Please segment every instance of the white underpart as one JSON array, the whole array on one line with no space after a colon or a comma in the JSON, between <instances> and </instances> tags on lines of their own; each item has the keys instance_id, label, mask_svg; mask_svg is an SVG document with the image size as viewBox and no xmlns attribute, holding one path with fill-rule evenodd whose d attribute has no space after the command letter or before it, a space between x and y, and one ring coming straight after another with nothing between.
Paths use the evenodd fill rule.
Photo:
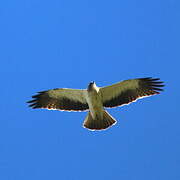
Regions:
<instances>
[{"instance_id":1,"label":"white underpart","mask_svg":"<svg viewBox=\"0 0 180 180\"><path fill-rule=\"evenodd\" d=\"M99 89L94 83L93 90L91 91L87 91L85 95L87 102L88 103L90 112L93 118L94 119L99 118L97 117L102 118L103 118L103 109L102 100L100 94Z\"/></svg>"}]
</instances>

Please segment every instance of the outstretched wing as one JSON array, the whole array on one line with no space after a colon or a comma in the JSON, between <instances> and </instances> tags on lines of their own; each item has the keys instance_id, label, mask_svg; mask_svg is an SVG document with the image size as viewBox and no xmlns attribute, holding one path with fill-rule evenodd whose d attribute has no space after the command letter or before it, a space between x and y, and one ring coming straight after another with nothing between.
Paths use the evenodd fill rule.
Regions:
<instances>
[{"instance_id":1,"label":"outstretched wing","mask_svg":"<svg viewBox=\"0 0 180 180\"><path fill-rule=\"evenodd\" d=\"M33 108L33 109L40 108L44 108L52 110L58 110L77 111L83 111L89 109L88 105L86 101L85 96L86 90L70 89L63 88L59 89L54 89L40 92L39 91L37 95L33 96L32 95L33 100L26 102L31 104L29 106Z\"/></svg>"},{"instance_id":2,"label":"outstretched wing","mask_svg":"<svg viewBox=\"0 0 180 180\"><path fill-rule=\"evenodd\" d=\"M159 81L159 78L154 79L152 78L138 78L140 79L136 79L126 80L113 85L100 88L100 92L102 97L103 105L105 107L111 107L120 106L126 104L128 104L140 98L147 96L156 95L154 94L159 94L159 91L162 91L161 87L165 86L162 83L164 82Z\"/></svg>"}]
</instances>

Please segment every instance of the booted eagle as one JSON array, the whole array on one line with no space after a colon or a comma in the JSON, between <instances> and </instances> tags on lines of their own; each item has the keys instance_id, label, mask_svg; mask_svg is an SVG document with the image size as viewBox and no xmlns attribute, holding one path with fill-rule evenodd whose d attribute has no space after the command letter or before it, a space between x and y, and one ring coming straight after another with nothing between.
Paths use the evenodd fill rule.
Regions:
<instances>
[{"instance_id":1,"label":"booted eagle","mask_svg":"<svg viewBox=\"0 0 180 180\"><path fill-rule=\"evenodd\" d=\"M109 86L103 87L97 87L95 82L90 82L87 89L76 89L60 88L44 91L38 92L38 95L32 96L33 100L26 102L31 104L29 106L34 109L39 108L43 108L51 110L78 111L88 111L88 113L83 124L84 127L93 130L103 130L108 128L115 124L116 120L104 109L106 108L110 108L125 105L135 101L140 98L158 94L164 89L162 89L163 85L159 78L153 78L149 77L147 78L142 78L126 80Z\"/></svg>"}]
</instances>

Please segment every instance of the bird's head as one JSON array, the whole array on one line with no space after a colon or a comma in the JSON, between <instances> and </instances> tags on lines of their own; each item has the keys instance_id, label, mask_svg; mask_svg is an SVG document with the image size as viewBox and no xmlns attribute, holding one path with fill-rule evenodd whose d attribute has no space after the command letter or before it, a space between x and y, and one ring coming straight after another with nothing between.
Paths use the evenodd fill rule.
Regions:
<instances>
[{"instance_id":1,"label":"bird's head","mask_svg":"<svg viewBox=\"0 0 180 180\"><path fill-rule=\"evenodd\" d=\"M91 81L88 86L88 91L89 91L95 88L96 86L95 82L93 81Z\"/></svg>"}]
</instances>

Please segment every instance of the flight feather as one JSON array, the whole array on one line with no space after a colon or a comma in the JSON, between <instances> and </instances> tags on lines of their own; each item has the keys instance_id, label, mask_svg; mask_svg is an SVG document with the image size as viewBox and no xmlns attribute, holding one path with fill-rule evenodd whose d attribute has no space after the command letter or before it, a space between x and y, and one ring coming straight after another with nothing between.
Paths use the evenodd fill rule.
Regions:
<instances>
[{"instance_id":1,"label":"flight feather","mask_svg":"<svg viewBox=\"0 0 180 180\"><path fill-rule=\"evenodd\" d=\"M126 104L128 104L140 98L157 94L160 94L158 93L164 89L160 88L164 86L162 83L164 82L159 81L159 78L154 78L147 77L149 78L143 78L126 80L112 85L101 88L100 87L100 91L102 98L104 108L105 107L113 107L120 106Z\"/></svg>"},{"instance_id":2,"label":"flight feather","mask_svg":"<svg viewBox=\"0 0 180 180\"><path fill-rule=\"evenodd\" d=\"M83 111L88 109L88 105L84 96L85 90L72 89L60 88L59 89L55 89L44 91L38 92L38 94L33 96L32 95L33 100L26 102L31 104L29 106L33 108L34 109L39 108L43 108L53 110L53 109L58 110L77 111Z\"/></svg>"}]
</instances>

